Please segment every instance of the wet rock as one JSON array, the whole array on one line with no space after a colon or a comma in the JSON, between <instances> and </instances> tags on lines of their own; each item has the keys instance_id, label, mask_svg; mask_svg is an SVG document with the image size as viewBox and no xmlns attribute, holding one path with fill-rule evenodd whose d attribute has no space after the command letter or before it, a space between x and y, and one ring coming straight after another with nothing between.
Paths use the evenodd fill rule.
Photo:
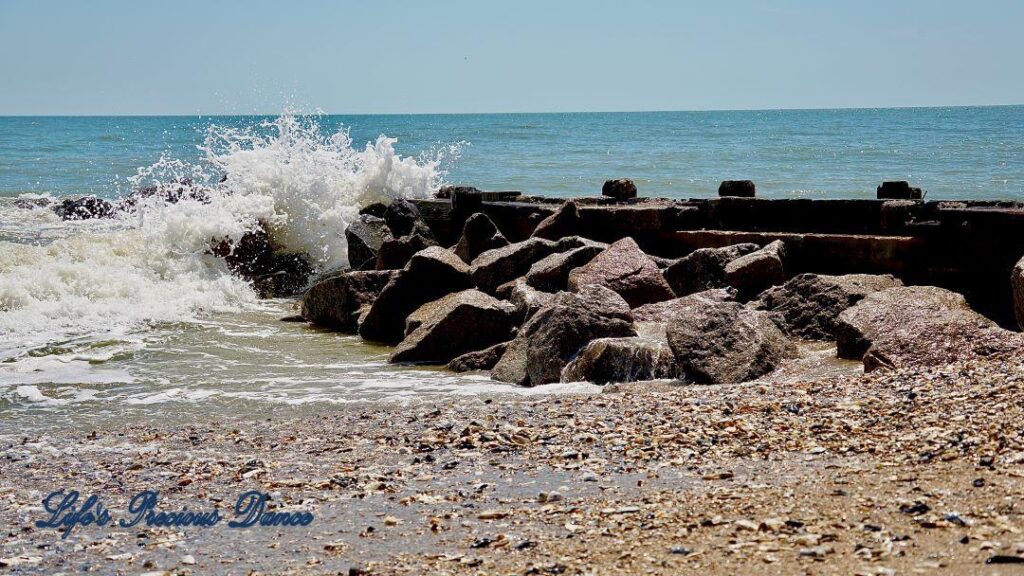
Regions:
<instances>
[{"instance_id":1,"label":"wet rock","mask_svg":"<svg viewBox=\"0 0 1024 576\"><path fill-rule=\"evenodd\" d=\"M751 243L743 243L720 248L704 248L696 250L688 255L677 260L665 269L663 274L676 296L683 296L715 288L722 288L727 286L725 268L729 262L759 249L758 245Z\"/></svg>"},{"instance_id":2,"label":"wet rock","mask_svg":"<svg viewBox=\"0 0 1024 576\"><path fill-rule=\"evenodd\" d=\"M92 196L71 199L65 199L53 206L53 210L57 216L64 220L82 220L112 217L116 212L115 207L108 201Z\"/></svg>"},{"instance_id":3,"label":"wet rock","mask_svg":"<svg viewBox=\"0 0 1024 576\"><path fill-rule=\"evenodd\" d=\"M454 359L448 363L447 368L455 372L464 372L480 370L491 370L500 359L507 349L509 342L502 342L489 347L483 350L466 353Z\"/></svg>"},{"instance_id":4,"label":"wet rock","mask_svg":"<svg viewBox=\"0 0 1024 576\"><path fill-rule=\"evenodd\" d=\"M168 204L175 204L183 200L191 200L208 204L211 200L211 192L209 188L196 184L190 179L185 178L178 181L148 186L136 190L119 200L116 205L116 209L127 211L135 210L140 202L152 198L157 198L162 202Z\"/></svg>"},{"instance_id":5,"label":"wet rock","mask_svg":"<svg viewBox=\"0 0 1024 576\"><path fill-rule=\"evenodd\" d=\"M253 229L243 234L239 240L222 239L213 242L210 248L211 253L223 259L233 273L251 283L261 298L281 297L294 294L304 289L313 270L306 254L282 252L279 247L275 246L263 222L258 222Z\"/></svg>"},{"instance_id":6,"label":"wet rock","mask_svg":"<svg viewBox=\"0 0 1024 576\"><path fill-rule=\"evenodd\" d=\"M399 238L413 234L417 234L427 239L434 240L433 235L416 205L404 198L399 198L389 204L383 216L394 237Z\"/></svg>"},{"instance_id":7,"label":"wet rock","mask_svg":"<svg viewBox=\"0 0 1024 576\"><path fill-rule=\"evenodd\" d=\"M44 196L39 198L18 198L12 201L12 205L17 208L24 209L29 209L44 208L51 205L53 200Z\"/></svg>"},{"instance_id":8,"label":"wet rock","mask_svg":"<svg viewBox=\"0 0 1024 576\"><path fill-rule=\"evenodd\" d=\"M721 182L718 191L719 197L732 197L753 198L756 194L756 186L754 182L750 180L726 180Z\"/></svg>"},{"instance_id":9,"label":"wet rock","mask_svg":"<svg viewBox=\"0 0 1024 576\"><path fill-rule=\"evenodd\" d=\"M1016 319L1019 327L1024 331L1024 257L1013 268L1011 276L1011 284L1013 293L1014 307Z\"/></svg>"},{"instance_id":10,"label":"wet rock","mask_svg":"<svg viewBox=\"0 0 1024 576\"><path fill-rule=\"evenodd\" d=\"M555 292L567 289L569 275L571 271L588 263L608 246L598 243L591 243L565 252L555 253L547 256L533 264L525 277L528 284L536 289L551 292Z\"/></svg>"},{"instance_id":11,"label":"wet rock","mask_svg":"<svg viewBox=\"0 0 1024 576\"><path fill-rule=\"evenodd\" d=\"M482 253L492 249L499 248L509 245L509 241L505 238L486 214L482 213L475 213L466 220L460 240L452 250L466 262L470 263Z\"/></svg>"},{"instance_id":12,"label":"wet rock","mask_svg":"<svg viewBox=\"0 0 1024 576\"><path fill-rule=\"evenodd\" d=\"M380 202L372 203L358 210L360 215L368 215L383 218L387 210L387 205Z\"/></svg>"},{"instance_id":13,"label":"wet rock","mask_svg":"<svg viewBox=\"0 0 1024 576\"><path fill-rule=\"evenodd\" d=\"M580 227L580 220L577 203L571 201L567 201L554 212L539 223L532 236L538 238L543 238L551 240L558 240L564 237L577 235Z\"/></svg>"},{"instance_id":14,"label":"wet rock","mask_svg":"<svg viewBox=\"0 0 1024 576\"><path fill-rule=\"evenodd\" d=\"M1024 354L1024 334L1002 329L990 320L970 309L962 295L934 286L893 287L870 294L858 303L840 314L836 323L837 353L842 358L863 359L866 371L882 368L922 367L944 365L959 360Z\"/></svg>"},{"instance_id":15,"label":"wet rock","mask_svg":"<svg viewBox=\"0 0 1024 576\"><path fill-rule=\"evenodd\" d=\"M485 251L472 261L471 272L474 283L483 291L493 294L499 286L526 274L534 263L557 250L557 244L549 240L537 238L531 238L524 241Z\"/></svg>"},{"instance_id":16,"label":"wet rock","mask_svg":"<svg viewBox=\"0 0 1024 576\"><path fill-rule=\"evenodd\" d=\"M307 287L308 281L314 270L306 255L301 253L281 253L275 252L268 257L267 265L269 271L256 275L251 278L253 286L260 298L276 298L292 296L301 292Z\"/></svg>"},{"instance_id":17,"label":"wet rock","mask_svg":"<svg viewBox=\"0 0 1024 576\"><path fill-rule=\"evenodd\" d=\"M716 297L706 297L700 293L689 296L691 304L668 320L667 338L682 373L700 383L735 383L753 380L774 370L784 359L796 356L796 349L765 313L748 308L736 302L721 301Z\"/></svg>"},{"instance_id":18,"label":"wet rock","mask_svg":"<svg viewBox=\"0 0 1024 576\"><path fill-rule=\"evenodd\" d=\"M531 317L539 310L550 303L554 297L554 294L538 290L528 285L525 279L520 278L511 283L506 299L515 307L515 317L518 323L523 323ZM502 291L499 290L499 296Z\"/></svg>"},{"instance_id":19,"label":"wet rock","mask_svg":"<svg viewBox=\"0 0 1024 576\"><path fill-rule=\"evenodd\" d=\"M472 287L468 266L451 251L434 246L416 253L399 273L389 281L363 317L359 327L359 334L366 340L395 344L403 339L406 318L420 306L449 294Z\"/></svg>"},{"instance_id":20,"label":"wet rock","mask_svg":"<svg viewBox=\"0 0 1024 576\"><path fill-rule=\"evenodd\" d=\"M378 251L375 267L378 270L391 270L404 268L414 254L432 246L436 246L436 242L430 237L415 233L398 238L385 238L382 242Z\"/></svg>"},{"instance_id":21,"label":"wet rock","mask_svg":"<svg viewBox=\"0 0 1024 576\"><path fill-rule=\"evenodd\" d=\"M638 337L630 338L604 338L591 340L562 371L562 382L571 382L585 381L601 384L676 378L678 372L677 365L672 351L666 342Z\"/></svg>"},{"instance_id":22,"label":"wet rock","mask_svg":"<svg viewBox=\"0 0 1024 576\"><path fill-rule=\"evenodd\" d=\"M354 271L344 272L322 279L309 288L302 299L301 316L315 325L354 334L357 330L357 321L361 308L371 305L382 289L397 273L396 271Z\"/></svg>"},{"instance_id":23,"label":"wet rock","mask_svg":"<svg viewBox=\"0 0 1024 576\"><path fill-rule=\"evenodd\" d=\"M585 265L570 271L568 282L569 290L578 291L583 285L594 284L606 286L619 294L633 307L674 298L674 294L654 261L642 251L632 238L625 238L612 244Z\"/></svg>"},{"instance_id":24,"label":"wet rock","mask_svg":"<svg viewBox=\"0 0 1024 576\"><path fill-rule=\"evenodd\" d=\"M628 179L607 180L602 187L602 196L613 198L617 200L627 200L637 197L637 188L634 182Z\"/></svg>"},{"instance_id":25,"label":"wet rock","mask_svg":"<svg viewBox=\"0 0 1024 576\"><path fill-rule=\"evenodd\" d=\"M675 315L685 313L693 303L693 299L689 297L683 297L642 306L632 309L632 314L636 322L657 323L666 323ZM728 302L737 300L735 290L728 288L709 290L699 293L701 297L716 302Z\"/></svg>"},{"instance_id":26,"label":"wet rock","mask_svg":"<svg viewBox=\"0 0 1024 576\"><path fill-rule=\"evenodd\" d=\"M384 242L392 238L390 230L383 219L365 213L349 225L345 232L348 249L348 257L350 266L357 270L371 270L376 268L378 254Z\"/></svg>"},{"instance_id":27,"label":"wet rock","mask_svg":"<svg viewBox=\"0 0 1024 576\"><path fill-rule=\"evenodd\" d=\"M777 325L789 336L809 340L835 340L835 323L840 313L854 305L871 293L902 285L901 281L890 275L878 275L856 274L836 276L809 274L801 274L780 286L769 289L760 295L759 299L751 304L754 308L768 312Z\"/></svg>"},{"instance_id":28,"label":"wet rock","mask_svg":"<svg viewBox=\"0 0 1024 576\"><path fill-rule=\"evenodd\" d=\"M421 306L407 318L406 336L390 356L390 362L446 363L463 354L485 348L508 340L514 327L513 316L514 306L477 290L470 289L448 295Z\"/></svg>"},{"instance_id":29,"label":"wet rock","mask_svg":"<svg viewBox=\"0 0 1024 576\"><path fill-rule=\"evenodd\" d=\"M524 386L532 386L559 381L564 367L578 352L582 347L592 340L605 337L623 337L636 336L629 321L601 315L577 299L569 299L544 307L522 326L517 335L490 374L496 380Z\"/></svg>"},{"instance_id":30,"label":"wet rock","mask_svg":"<svg viewBox=\"0 0 1024 576\"><path fill-rule=\"evenodd\" d=\"M622 296L607 287L592 284L581 286L578 292L559 292L552 297L551 304L562 305L582 305L600 315L615 318L619 318L630 322L634 320L631 309Z\"/></svg>"},{"instance_id":31,"label":"wet rock","mask_svg":"<svg viewBox=\"0 0 1024 576\"><path fill-rule=\"evenodd\" d=\"M784 261L785 255L785 248L782 241L777 240L754 252L739 257L729 262L724 269L726 282L737 290L737 296L742 301L746 301L755 297L767 288L781 284L785 281Z\"/></svg>"}]
</instances>

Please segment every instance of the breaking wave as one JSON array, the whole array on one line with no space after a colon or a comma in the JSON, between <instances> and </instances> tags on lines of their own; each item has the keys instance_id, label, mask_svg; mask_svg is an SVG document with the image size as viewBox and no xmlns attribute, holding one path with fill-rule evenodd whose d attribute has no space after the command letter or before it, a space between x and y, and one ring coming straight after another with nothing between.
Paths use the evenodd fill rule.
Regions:
<instances>
[{"instance_id":1,"label":"breaking wave","mask_svg":"<svg viewBox=\"0 0 1024 576\"><path fill-rule=\"evenodd\" d=\"M212 313L260 307L253 290L230 273L222 260L208 253L212 239L237 239L263 222L275 244L286 250L307 253L317 269L331 269L347 264L344 230L364 205L404 197L427 197L441 185L447 164L458 158L460 145L440 146L417 157L403 157L394 150L395 140L382 135L358 149L345 129L324 134L316 116L285 115L245 127L210 125L200 148L203 157L198 163L167 157L141 170L126 183L126 191L175 182L203 192L169 204L157 195L138 198L133 209L110 219L63 222L47 207L28 210L0 202L0 362L0 382L22 380L11 373L37 370L33 358L57 355L66 360L97 360L145 346L157 325L180 322L201 322Z\"/></svg>"}]
</instances>

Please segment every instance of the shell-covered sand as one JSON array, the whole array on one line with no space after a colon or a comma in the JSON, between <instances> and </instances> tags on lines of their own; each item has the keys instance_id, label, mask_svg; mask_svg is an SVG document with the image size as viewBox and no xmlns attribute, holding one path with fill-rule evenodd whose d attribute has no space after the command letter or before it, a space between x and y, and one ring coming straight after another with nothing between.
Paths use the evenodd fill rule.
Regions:
<instances>
[{"instance_id":1,"label":"shell-covered sand","mask_svg":"<svg viewBox=\"0 0 1024 576\"><path fill-rule=\"evenodd\" d=\"M602 393L520 399L478 398L382 407L316 408L299 417L161 424L0 438L0 566L15 573L341 574L796 574L1015 574L1024 560L1024 420L1024 360L956 364L937 369L725 386L626 385L606 387ZM317 517L306 528L121 528L114 526L77 528L63 541L54 528L36 528L45 495L63 487L96 494L121 518L130 496L143 489L160 490L162 510L219 508L225 516L239 494L252 489L269 492L278 510L311 510Z\"/></svg>"}]
</instances>

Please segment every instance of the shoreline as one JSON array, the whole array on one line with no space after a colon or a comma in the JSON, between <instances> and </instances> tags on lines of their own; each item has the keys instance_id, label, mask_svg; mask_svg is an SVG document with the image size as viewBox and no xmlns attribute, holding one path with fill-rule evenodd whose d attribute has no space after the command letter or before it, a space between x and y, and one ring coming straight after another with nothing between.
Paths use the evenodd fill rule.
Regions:
<instances>
[{"instance_id":1,"label":"shoreline","mask_svg":"<svg viewBox=\"0 0 1024 576\"><path fill-rule=\"evenodd\" d=\"M632 571L660 574L696 569L706 573L826 571L867 574L930 572L977 574L992 557L1024 554L1024 520L1008 498L1024 494L1020 441L1024 366L1018 361L982 361L933 368L769 384L671 387L647 384L613 385L596 394L571 394L513 401L474 400L414 407L352 407L278 419L167 424L3 438L6 472L0 480L3 522L10 527L0 557L21 573L96 572L175 573L346 573L458 573L574 574ZM122 529L78 528L65 541L52 529L35 529L45 492L69 487L103 496L114 510L123 510L130 495L146 489L161 491L161 510L226 508L247 489L265 490L285 510L309 509L317 517L309 527L248 530L146 528Z\"/></svg>"}]
</instances>

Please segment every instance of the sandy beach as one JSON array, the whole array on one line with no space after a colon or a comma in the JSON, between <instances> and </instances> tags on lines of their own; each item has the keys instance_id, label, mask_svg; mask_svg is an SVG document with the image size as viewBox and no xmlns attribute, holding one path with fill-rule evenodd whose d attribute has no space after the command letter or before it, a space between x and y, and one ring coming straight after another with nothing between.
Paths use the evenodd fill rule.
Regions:
<instances>
[{"instance_id":1,"label":"sandy beach","mask_svg":"<svg viewBox=\"0 0 1024 576\"><path fill-rule=\"evenodd\" d=\"M748 385L696 386L649 383L605 387L600 393L559 395L513 400L503 397L466 399L459 402L317 408L297 417L212 420L183 426L173 423L3 437L0 518L6 528L0 564L15 573L315 574L738 574L1014 574L1024 554L1024 524L1017 499L1024 490L1022 423L1024 363L970 362L935 368L799 381L762 381ZM269 510L313 512L315 519L307 527L189 528L93 526L75 527L64 540L56 528L36 528L36 521L48 517L41 499L61 488L100 496L116 519L127 516L128 498L142 490L158 490L161 511L218 509L228 519L237 496L252 489L270 494Z\"/></svg>"}]
</instances>

